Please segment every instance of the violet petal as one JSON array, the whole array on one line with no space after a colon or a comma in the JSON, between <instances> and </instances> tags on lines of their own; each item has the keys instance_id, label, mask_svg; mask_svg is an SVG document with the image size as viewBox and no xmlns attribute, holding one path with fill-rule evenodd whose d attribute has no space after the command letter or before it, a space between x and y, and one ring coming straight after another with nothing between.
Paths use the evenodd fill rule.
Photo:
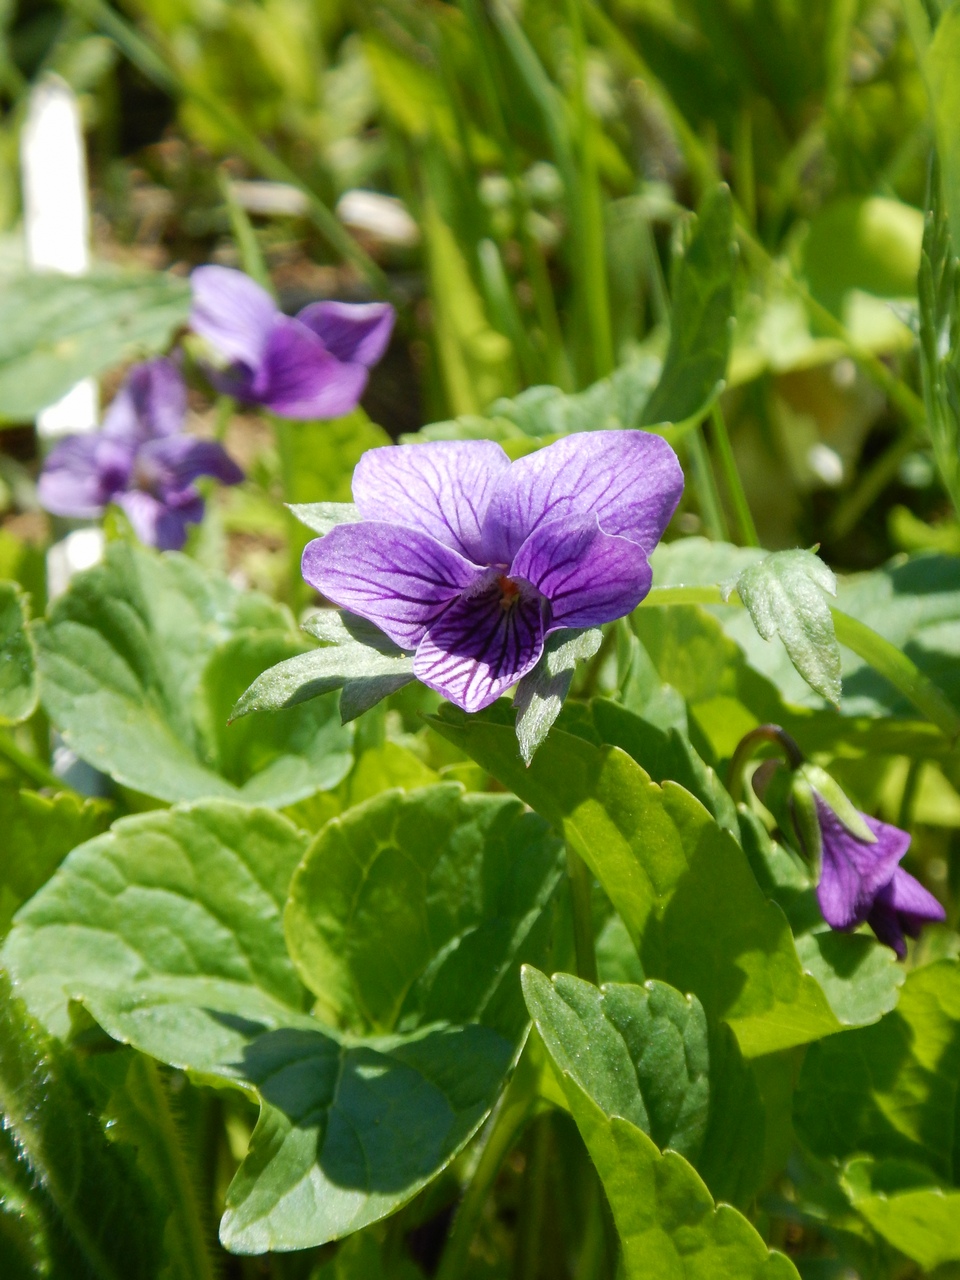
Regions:
<instances>
[{"instance_id":1,"label":"violet petal","mask_svg":"<svg viewBox=\"0 0 960 1280\"><path fill-rule=\"evenodd\" d=\"M316 334L330 353L343 362L356 363L369 367L378 362L386 350L393 328L395 315L393 307L385 303L352 304L335 301L322 301L308 305L297 314L297 319Z\"/></svg>"},{"instance_id":2,"label":"violet petal","mask_svg":"<svg viewBox=\"0 0 960 1280\"><path fill-rule=\"evenodd\" d=\"M532 583L550 603L550 629L598 626L630 613L649 592L652 576L645 549L633 542L601 532L595 519L565 519L541 525L523 544L509 571L511 577L520 577Z\"/></svg>"},{"instance_id":3,"label":"violet petal","mask_svg":"<svg viewBox=\"0 0 960 1280\"><path fill-rule=\"evenodd\" d=\"M535 666L543 650L543 626L541 601L536 591L524 589L505 606L501 586L495 581L478 593L465 595L455 601L429 629L418 647L414 662L414 671L418 679L467 712L480 711L493 702Z\"/></svg>"},{"instance_id":4,"label":"violet petal","mask_svg":"<svg viewBox=\"0 0 960 1280\"><path fill-rule=\"evenodd\" d=\"M38 484L38 497L42 506L52 514L70 518L91 519L99 517L112 497L129 483L134 461L134 447L127 442L108 438L99 432L86 435L70 436L58 443L45 460Z\"/></svg>"},{"instance_id":5,"label":"violet petal","mask_svg":"<svg viewBox=\"0 0 960 1280\"><path fill-rule=\"evenodd\" d=\"M353 496L364 519L382 520L420 530L475 561L482 555L480 531L485 510L498 479L510 468L510 462L500 445L490 441L440 441L370 450L361 457L353 476Z\"/></svg>"},{"instance_id":6,"label":"violet petal","mask_svg":"<svg viewBox=\"0 0 960 1280\"><path fill-rule=\"evenodd\" d=\"M910 844L910 834L863 814L868 827L878 837L875 844L867 844L848 831L833 811L819 796L815 795L822 840L822 865L817 895L822 914L829 925L836 929L849 929L864 922L880 889L892 879L897 866Z\"/></svg>"},{"instance_id":7,"label":"violet petal","mask_svg":"<svg viewBox=\"0 0 960 1280\"><path fill-rule=\"evenodd\" d=\"M917 938L924 924L944 921L946 914L944 908L917 880L899 866L889 883L879 891L867 919L879 940L893 948L901 959L906 955L905 935Z\"/></svg>"},{"instance_id":8,"label":"violet petal","mask_svg":"<svg viewBox=\"0 0 960 1280\"><path fill-rule=\"evenodd\" d=\"M421 532L375 521L337 526L326 535L307 544L301 561L304 580L334 603L373 622L401 647L415 650L428 628L463 591L473 587L482 576L482 571L454 551Z\"/></svg>"},{"instance_id":9,"label":"violet petal","mask_svg":"<svg viewBox=\"0 0 960 1280\"><path fill-rule=\"evenodd\" d=\"M274 321L279 313L274 301L267 292L241 271L209 264L192 272L193 305L189 323L191 328L208 342L227 362L240 361L254 369L258 368L263 358Z\"/></svg>"},{"instance_id":10,"label":"violet petal","mask_svg":"<svg viewBox=\"0 0 960 1280\"><path fill-rule=\"evenodd\" d=\"M229 456L219 442L182 435L149 442L138 452L137 464L149 477L152 472L161 487L180 491L201 476L210 476L225 484L239 484L244 478L243 472Z\"/></svg>"},{"instance_id":11,"label":"violet petal","mask_svg":"<svg viewBox=\"0 0 960 1280\"><path fill-rule=\"evenodd\" d=\"M159 437L169 437L181 432L187 408L187 391L181 372L174 360L159 358L133 366L107 411L103 423L103 434L112 438L140 442Z\"/></svg>"},{"instance_id":12,"label":"violet petal","mask_svg":"<svg viewBox=\"0 0 960 1280\"><path fill-rule=\"evenodd\" d=\"M661 538L683 491L683 474L673 449L661 438L648 432L628 430L575 433L514 462L499 483L487 509L483 531L486 558L493 562L509 564L527 538L542 523L563 518L595 516L604 532L625 537L650 552Z\"/></svg>"},{"instance_id":13,"label":"violet petal","mask_svg":"<svg viewBox=\"0 0 960 1280\"><path fill-rule=\"evenodd\" d=\"M283 417L301 419L318 419L339 417L355 409L366 383L367 373L363 365L343 363L328 353L316 335L296 319L280 316L276 321L270 335L261 367L250 389L250 397Z\"/></svg>"},{"instance_id":14,"label":"violet petal","mask_svg":"<svg viewBox=\"0 0 960 1280\"><path fill-rule=\"evenodd\" d=\"M203 517L204 504L201 496L194 491L189 490L177 495L177 502L163 501L151 494L138 489L116 496L116 501L124 511L140 541L159 550L180 550L186 539L188 523L198 523Z\"/></svg>"}]
</instances>

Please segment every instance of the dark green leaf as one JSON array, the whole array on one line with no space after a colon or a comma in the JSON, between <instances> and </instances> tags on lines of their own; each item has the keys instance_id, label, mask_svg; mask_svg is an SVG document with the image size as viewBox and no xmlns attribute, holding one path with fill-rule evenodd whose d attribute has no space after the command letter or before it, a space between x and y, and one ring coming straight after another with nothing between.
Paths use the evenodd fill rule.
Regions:
<instances>
[{"instance_id":1,"label":"dark green leaf","mask_svg":"<svg viewBox=\"0 0 960 1280\"><path fill-rule=\"evenodd\" d=\"M303 627L321 641L323 647L290 658L262 672L238 700L231 713L234 720L256 711L288 708L341 688L341 718L345 724L413 679L413 659L382 634L361 619L333 610L324 610L307 620Z\"/></svg>"},{"instance_id":2,"label":"dark green leaf","mask_svg":"<svg viewBox=\"0 0 960 1280\"><path fill-rule=\"evenodd\" d=\"M693 237L676 271L671 316L671 337L661 376L642 413L640 425L683 422L703 415L723 387L732 342L734 302L733 289L734 242L732 201L728 187L721 185L704 202Z\"/></svg>"},{"instance_id":3,"label":"dark green leaf","mask_svg":"<svg viewBox=\"0 0 960 1280\"><path fill-rule=\"evenodd\" d=\"M572 1112L604 1186L622 1244L624 1272L628 1280L661 1280L666 1275L682 1275L687 1280L715 1280L718 1276L739 1280L798 1280L795 1267L784 1255L770 1251L747 1219L729 1205L716 1205L702 1179L682 1156L669 1150L662 1155L649 1137L627 1119L606 1115L570 1074L562 1074L562 1084Z\"/></svg>"},{"instance_id":4,"label":"dark green leaf","mask_svg":"<svg viewBox=\"0 0 960 1280\"><path fill-rule=\"evenodd\" d=\"M38 687L35 647L27 626L27 612L26 597L14 582L0 582L0 724L24 720L32 714L38 700Z\"/></svg>"},{"instance_id":5,"label":"dark green leaf","mask_svg":"<svg viewBox=\"0 0 960 1280\"><path fill-rule=\"evenodd\" d=\"M315 994L327 1020L355 1031L407 1031L429 1022L481 1022L514 1039L526 1022L519 986L519 964L524 961L543 962L549 917L544 913L560 877L559 845L544 822L511 797L468 794L455 782L405 792L386 792L334 819L321 831L294 876L284 920L288 947L303 981Z\"/></svg>"},{"instance_id":6,"label":"dark green leaf","mask_svg":"<svg viewBox=\"0 0 960 1280\"><path fill-rule=\"evenodd\" d=\"M104 372L135 357L164 351L176 329L188 320L191 295L188 281L163 274L95 274L79 277L51 273L30 275L4 282L0 305L0 418L22 422L33 418L41 409L57 400L82 378Z\"/></svg>"},{"instance_id":7,"label":"dark green leaf","mask_svg":"<svg viewBox=\"0 0 960 1280\"><path fill-rule=\"evenodd\" d=\"M108 1140L76 1064L70 1055L40 1030L11 993L8 977L0 972L0 1114L57 1215L56 1228L66 1236L66 1245L75 1262L97 1280L134 1280L157 1277L161 1266L160 1232L164 1215L147 1182L136 1172L132 1151Z\"/></svg>"},{"instance_id":8,"label":"dark green leaf","mask_svg":"<svg viewBox=\"0 0 960 1280\"><path fill-rule=\"evenodd\" d=\"M818 984L802 972L787 923L779 908L764 899L740 847L691 794L670 781L659 788L631 758L616 748L598 746L555 729L527 769L519 757L513 732L500 707L469 717L446 706L433 726L556 826L597 876L638 946L644 972L699 997L709 1017L729 1020L747 1057L810 1041L840 1028Z\"/></svg>"},{"instance_id":9,"label":"dark green leaf","mask_svg":"<svg viewBox=\"0 0 960 1280\"><path fill-rule=\"evenodd\" d=\"M797 669L815 691L835 704L839 704L841 693L840 652L829 607L824 594L836 595L836 578L832 571L813 553L803 550L776 552L759 563L743 570L737 579L736 588L761 636L768 641L779 636Z\"/></svg>"},{"instance_id":10,"label":"dark green leaf","mask_svg":"<svg viewBox=\"0 0 960 1280\"><path fill-rule=\"evenodd\" d=\"M518 1045L484 1026L423 1029L406 1036L346 1041L303 1011L305 996L284 945L280 914L290 878L307 838L279 815L221 800L122 819L111 832L74 850L48 884L21 911L2 953L24 996L49 1025L65 1029L67 996L82 1000L107 1033L167 1063L242 1089L260 1101L260 1118L247 1155L230 1189L220 1238L239 1253L306 1248L340 1237L394 1211L436 1175L468 1140L494 1102Z\"/></svg>"},{"instance_id":11,"label":"dark green leaf","mask_svg":"<svg viewBox=\"0 0 960 1280\"><path fill-rule=\"evenodd\" d=\"M602 633L599 627L584 631L559 631L548 638L541 658L536 667L518 683L513 704L517 713L516 730L521 753L525 762L529 764L560 712L570 687L577 662L591 658L597 653L602 641Z\"/></svg>"},{"instance_id":12,"label":"dark green leaf","mask_svg":"<svg viewBox=\"0 0 960 1280\"><path fill-rule=\"evenodd\" d=\"M206 575L188 558L112 543L105 563L79 576L36 629L45 710L77 754L125 786L169 802L206 796L242 797L274 805L289 804L324 786L334 786L350 767L350 733L337 727L335 695L300 709L282 710L260 736L243 727L234 734L224 727L230 708L259 667L303 645L286 610L256 593L239 591L224 579Z\"/></svg>"},{"instance_id":13,"label":"dark green leaf","mask_svg":"<svg viewBox=\"0 0 960 1280\"><path fill-rule=\"evenodd\" d=\"M0 786L0 829L4 834L4 855L0 864L0 939L6 934L15 911L47 881L71 849L102 831L107 824L108 806L101 801L85 799L71 792L62 792L51 798L32 791Z\"/></svg>"},{"instance_id":14,"label":"dark green leaf","mask_svg":"<svg viewBox=\"0 0 960 1280\"><path fill-rule=\"evenodd\" d=\"M958 1137L954 1120L960 1088L960 965L954 961L942 961L908 973L897 1007L874 1025L850 1031L809 1048L794 1101L797 1133L816 1155L844 1160L856 1154L918 1162L932 1169L934 1177L956 1185L960 1171Z\"/></svg>"},{"instance_id":15,"label":"dark green leaf","mask_svg":"<svg viewBox=\"0 0 960 1280\"><path fill-rule=\"evenodd\" d=\"M844 1170L842 1184L853 1205L878 1234L921 1266L926 1273L946 1263L960 1261L960 1193L937 1185L929 1170L903 1161L890 1160L876 1161L868 1157L850 1161Z\"/></svg>"}]
</instances>

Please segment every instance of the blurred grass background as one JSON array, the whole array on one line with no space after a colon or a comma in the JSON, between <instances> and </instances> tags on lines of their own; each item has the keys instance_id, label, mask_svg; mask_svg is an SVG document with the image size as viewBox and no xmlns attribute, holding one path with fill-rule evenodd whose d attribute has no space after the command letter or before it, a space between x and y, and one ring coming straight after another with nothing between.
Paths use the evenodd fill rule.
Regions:
<instances>
[{"instance_id":1,"label":"blurred grass background","mask_svg":"<svg viewBox=\"0 0 960 1280\"><path fill-rule=\"evenodd\" d=\"M0 229L5 257L16 257L19 198L17 139L29 85L53 70L79 93L88 137L98 259L183 273L204 260L242 265L242 227L247 225L285 308L316 298L391 296L401 309L397 337L364 402L368 415L394 437L439 419L479 413L498 398L544 382L574 391L665 345L672 262L701 197L723 178L736 200L740 248L735 346L721 410L762 544L771 548L819 543L839 568L873 567L897 550L960 545L910 402L882 382L916 388L916 283L931 136L925 92L900 0L362 0L69 0L0 0ZM716 450L724 444L716 428L700 436L716 475L717 511L691 486L678 527L714 535L738 527ZM0 448L30 468L32 435L6 430ZM245 447L253 466L277 467L252 422ZM6 463L8 516L18 506ZM269 531L249 528L252 555ZM280 190L250 184L287 178Z\"/></svg>"}]
</instances>

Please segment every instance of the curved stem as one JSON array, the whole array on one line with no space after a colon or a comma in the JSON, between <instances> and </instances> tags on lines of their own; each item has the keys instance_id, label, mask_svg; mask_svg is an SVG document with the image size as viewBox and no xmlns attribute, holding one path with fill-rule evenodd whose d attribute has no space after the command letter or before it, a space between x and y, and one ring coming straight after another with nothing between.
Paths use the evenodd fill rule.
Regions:
<instances>
[{"instance_id":1,"label":"curved stem","mask_svg":"<svg viewBox=\"0 0 960 1280\"><path fill-rule=\"evenodd\" d=\"M567 870L571 893L576 957L578 977L597 986L598 976L592 910L591 875L584 861L568 844L566 848Z\"/></svg>"},{"instance_id":2,"label":"curved stem","mask_svg":"<svg viewBox=\"0 0 960 1280\"><path fill-rule=\"evenodd\" d=\"M461 1201L434 1280L459 1280L464 1270L470 1246L488 1196L504 1159L515 1144L531 1115L536 1101L536 1095L529 1090L529 1075L518 1068L487 1127L483 1148L477 1166Z\"/></svg>"},{"instance_id":3,"label":"curved stem","mask_svg":"<svg viewBox=\"0 0 960 1280\"><path fill-rule=\"evenodd\" d=\"M739 803L743 796L743 772L746 764L756 748L762 744L774 744L783 750L791 769L796 769L804 762L804 756L794 739L780 726L773 724L765 724L757 727L746 734L737 745L729 766L727 789L735 803Z\"/></svg>"},{"instance_id":4,"label":"curved stem","mask_svg":"<svg viewBox=\"0 0 960 1280\"><path fill-rule=\"evenodd\" d=\"M0 756L4 757L37 786L50 788L57 791L72 790L69 784L55 774L43 762L23 751L6 731L0 730Z\"/></svg>"}]
</instances>

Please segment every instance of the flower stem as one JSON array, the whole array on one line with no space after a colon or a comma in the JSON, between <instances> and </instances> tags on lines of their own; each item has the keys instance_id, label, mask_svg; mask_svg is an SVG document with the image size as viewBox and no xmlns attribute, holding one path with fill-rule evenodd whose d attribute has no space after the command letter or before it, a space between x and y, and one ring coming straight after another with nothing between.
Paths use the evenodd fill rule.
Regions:
<instances>
[{"instance_id":1,"label":"flower stem","mask_svg":"<svg viewBox=\"0 0 960 1280\"><path fill-rule=\"evenodd\" d=\"M687 435L687 446L693 472L699 506L709 537L715 541L729 541L729 535L708 452L701 427L697 426Z\"/></svg>"},{"instance_id":2,"label":"flower stem","mask_svg":"<svg viewBox=\"0 0 960 1280\"><path fill-rule=\"evenodd\" d=\"M592 910L592 889L590 872L583 860L568 844L566 850L568 879L570 884L577 969L579 977L596 985L598 981Z\"/></svg>"},{"instance_id":3,"label":"flower stem","mask_svg":"<svg viewBox=\"0 0 960 1280\"><path fill-rule=\"evenodd\" d=\"M493 1116L489 1120L479 1160L461 1201L434 1280L459 1280L464 1271L470 1247L486 1201L503 1161L516 1142L530 1117L536 1101L536 1094L530 1088L529 1075L519 1064Z\"/></svg>"},{"instance_id":4,"label":"flower stem","mask_svg":"<svg viewBox=\"0 0 960 1280\"><path fill-rule=\"evenodd\" d=\"M718 454L728 493L736 514L742 541L746 546L759 547L760 542L733 453L725 420L719 401L716 401L711 410L711 418L713 429L713 440Z\"/></svg>"},{"instance_id":5,"label":"flower stem","mask_svg":"<svg viewBox=\"0 0 960 1280\"><path fill-rule=\"evenodd\" d=\"M803 763L804 757L793 737L776 724L766 724L749 731L738 744L730 763L727 778L727 790L735 803L740 803L743 795L743 772L746 764L758 745L769 743L775 745L783 750L791 769L796 769Z\"/></svg>"},{"instance_id":6,"label":"flower stem","mask_svg":"<svg viewBox=\"0 0 960 1280\"><path fill-rule=\"evenodd\" d=\"M23 774L38 786L50 788L57 791L70 790L69 784L52 772L43 762L23 751L6 731L0 730L0 753Z\"/></svg>"}]
</instances>

